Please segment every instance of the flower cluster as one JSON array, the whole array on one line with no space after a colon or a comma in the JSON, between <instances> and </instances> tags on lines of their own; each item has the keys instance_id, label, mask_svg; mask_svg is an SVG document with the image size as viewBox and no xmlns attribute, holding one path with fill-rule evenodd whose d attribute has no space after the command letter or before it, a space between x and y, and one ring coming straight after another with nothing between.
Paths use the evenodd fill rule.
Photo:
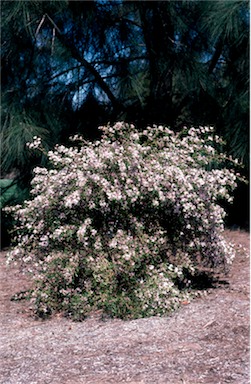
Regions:
<instances>
[{"instance_id":1,"label":"flower cluster","mask_svg":"<svg viewBox=\"0 0 251 384\"><path fill-rule=\"evenodd\" d=\"M40 137L34 136L33 138L33 142L27 142L26 144L28 148L32 149L36 149L41 148L42 142L41 138Z\"/></svg>"},{"instance_id":2,"label":"flower cluster","mask_svg":"<svg viewBox=\"0 0 251 384\"><path fill-rule=\"evenodd\" d=\"M224 209L218 204L219 199L231 200L231 191L236 187L236 177L233 170L224 168L225 156L216 149L223 144L211 127L187 128L177 134L167 127L155 126L139 131L132 125L120 122L112 126L100 127L102 138L94 142L86 142L77 135L72 140L80 143L73 147L58 145L47 154L51 164L50 169L35 167L31 193L34 198L12 209L18 222L15 248L8 254L8 260L20 260L35 277L33 297L37 311L47 313L53 310L63 310L71 314L76 312L85 314L94 308L100 308L113 315L124 317L129 316L134 317L165 313L176 308L188 294L189 284L182 284L188 272L191 276L201 264L213 267L230 264L234 256L233 248L225 240L222 233L224 228ZM32 146L40 146L41 142L37 137Z\"/></svg>"}]
</instances>

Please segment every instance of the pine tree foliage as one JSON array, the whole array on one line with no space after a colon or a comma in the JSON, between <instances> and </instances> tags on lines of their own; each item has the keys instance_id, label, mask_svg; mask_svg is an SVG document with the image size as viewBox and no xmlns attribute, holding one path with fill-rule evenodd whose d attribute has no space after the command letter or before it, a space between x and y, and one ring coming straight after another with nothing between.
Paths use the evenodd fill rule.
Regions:
<instances>
[{"instance_id":1,"label":"pine tree foliage","mask_svg":"<svg viewBox=\"0 0 251 384\"><path fill-rule=\"evenodd\" d=\"M42 136L48 148L57 142L65 142L70 134L78 132L88 137L95 137L97 125L120 119L132 121L139 127L149 124L167 124L177 131L184 125L213 124L227 141L230 154L239 157L248 167L249 142L248 138L249 82L249 5L246 0L220 1L59 1L15 1L2 1L1 9L2 59L2 135L3 140L2 161L3 172L9 172L12 167L16 167L20 173L29 172L33 165L23 144L33 135Z\"/></svg>"}]
</instances>

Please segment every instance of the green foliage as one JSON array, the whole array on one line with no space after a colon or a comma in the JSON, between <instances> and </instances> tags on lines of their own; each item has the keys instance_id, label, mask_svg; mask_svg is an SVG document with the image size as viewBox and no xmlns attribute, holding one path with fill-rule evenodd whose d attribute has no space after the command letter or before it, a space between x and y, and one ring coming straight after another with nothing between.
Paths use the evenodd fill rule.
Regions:
<instances>
[{"instance_id":1,"label":"green foliage","mask_svg":"<svg viewBox=\"0 0 251 384\"><path fill-rule=\"evenodd\" d=\"M105 315L123 318L133 318L167 314L178 308L182 300L189 300L197 293L192 290L192 276L196 276L202 267L227 269L234 256L233 248L222 236L224 211L218 204L219 199L231 200L231 191L236 187L236 177L233 171L225 168L226 156L215 149L223 143L210 127L191 128L177 134L163 126L148 128L139 133L132 125L120 122L112 126L101 127L102 137L90 144L77 135L71 139L77 144L71 147L59 145L47 153L52 166L48 169L38 167L34 169L35 176L32 181L32 198L22 205L6 208L5 212L13 212L16 223L15 247L8 255L8 261L18 260L26 271L30 272L34 278L32 297L35 312L40 316L46 316L55 311L60 311L80 321L93 310L101 310ZM39 137L27 146L32 149L43 149Z\"/></svg>"},{"instance_id":2,"label":"green foliage","mask_svg":"<svg viewBox=\"0 0 251 384\"><path fill-rule=\"evenodd\" d=\"M28 187L32 162L23 143L31 140L30 135L42 137L49 149L56 143L66 143L70 134L80 133L88 139L98 138L97 126L122 119L135 122L142 128L149 124L166 124L178 132L185 125L214 125L217 131L227 142L227 151L243 162L248 173L249 155L249 2L244 0L218 1L85 1L28 1L17 0L1 2L2 72L2 94L4 103L2 129L3 150L2 155L3 170L17 170L19 174L27 173L25 182ZM43 164L44 158L40 157L35 162Z\"/></svg>"},{"instance_id":3,"label":"green foliage","mask_svg":"<svg viewBox=\"0 0 251 384\"><path fill-rule=\"evenodd\" d=\"M1 192L0 197L0 208L2 208L7 202L12 200L16 200L18 195L18 190L16 185L12 185L13 183L13 181L9 179L1 179L0 182L0 188Z\"/></svg>"},{"instance_id":4,"label":"green foliage","mask_svg":"<svg viewBox=\"0 0 251 384\"><path fill-rule=\"evenodd\" d=\"M11 238L10 233L13 229L15 222L11 217L4 212L3 208L8 205L22 203L25 199L29 197L29 192L28 188L21 189L15 181L10 179L0 179L0 205L1 215L0 219L1 237L1 249L10 245Z\"/></svg>"},{"instance_id":5,"label":"green foliage","mask_svg":"<svg viewBox=\"0 0 251 384\"><path fill-rule=\"evenodd\" d=\"M28 164L32 165L32 159L34 162L34 156L26 149L26 143L32 140L34 136L40 136L43 140L46 147L48 147L49 139L49 134L48 130L40 126L36 126L31 118L24 113L26 112L21 113L20 111L11 109L5 115L5 120L3 123L1 130L1 144L2 166L2 172L8 173L15 169L20 171L24 171Z\"/></svg>"}]
</instances>

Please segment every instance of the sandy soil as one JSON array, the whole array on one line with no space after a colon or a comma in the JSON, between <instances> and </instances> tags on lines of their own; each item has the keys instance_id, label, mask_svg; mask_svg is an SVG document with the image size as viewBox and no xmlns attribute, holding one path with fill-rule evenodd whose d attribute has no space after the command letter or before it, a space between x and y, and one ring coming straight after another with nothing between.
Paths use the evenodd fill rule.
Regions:
<instances>
[{"instance_id":1,"label":"sandy soil","mask_svg":"<svg viewBox=\"0 0 251 384\"><path fill-rule=\"evenodd\" d=\"M13 294L29 287L29 281L12 266L6 269L4 257L6 252L0 253L0 313L1 329L0 352L1 359L0 368L0 382L4 384L75 384L122 383L219 384L227 383L248 384L249 380L249 252L240 250L228 276L220 279L215 288L211 288L207 296L193 300L190 304L185 305L172 316L163 318L155 317L130 321L124 321L115 319L103 321L97 313L80 324L58 316L46 321L35 320L27 301L10 301ZM239 231L226 231L226 236L236 243L249 248L249 233Z\"/></svg>"}]
</instances>

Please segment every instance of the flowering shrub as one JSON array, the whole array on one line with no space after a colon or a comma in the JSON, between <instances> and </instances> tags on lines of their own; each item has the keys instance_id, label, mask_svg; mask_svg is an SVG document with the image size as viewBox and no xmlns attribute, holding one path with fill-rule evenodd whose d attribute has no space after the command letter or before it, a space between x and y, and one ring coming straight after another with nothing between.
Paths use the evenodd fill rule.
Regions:
<instances>
[{"instance_id":1,"label":"flowering shrub","mask_svg":"<svg viewBox=\"0 0 251 384\"><path fill-rule=\"evenodd\" d=\"M14 249L8 254L8 260L19 260L26 269L32 273L35 281L32 296L36 312L42 316L53 311L63 311L79 320L95 309L101 309L112 316L127 317L139 317L166 313L178 307L180 302L188 299L191 292L187 276L191 276L203 265L213 267L230 264L234 256L233 248L222 238L224 213L217 199L231 200L230 194L236 184L234 171L224 168L225 155L217 153L216 147L222 144L220 138L214 135L213 129L209 127L192 128L176 134L169 129L161 126L148 127L142 132L137 131L134 126L119 122L113 126L101 127L102 139L90 143L77 136L73 137L74 146L68 148L58 144L54 150L48 152L51 169L35 168L31 194L35 197L21 205L11 208L18 223ZM42 149L40 140L36 137L34 141L28 146Z\"/></svg>"}]
</instances>

